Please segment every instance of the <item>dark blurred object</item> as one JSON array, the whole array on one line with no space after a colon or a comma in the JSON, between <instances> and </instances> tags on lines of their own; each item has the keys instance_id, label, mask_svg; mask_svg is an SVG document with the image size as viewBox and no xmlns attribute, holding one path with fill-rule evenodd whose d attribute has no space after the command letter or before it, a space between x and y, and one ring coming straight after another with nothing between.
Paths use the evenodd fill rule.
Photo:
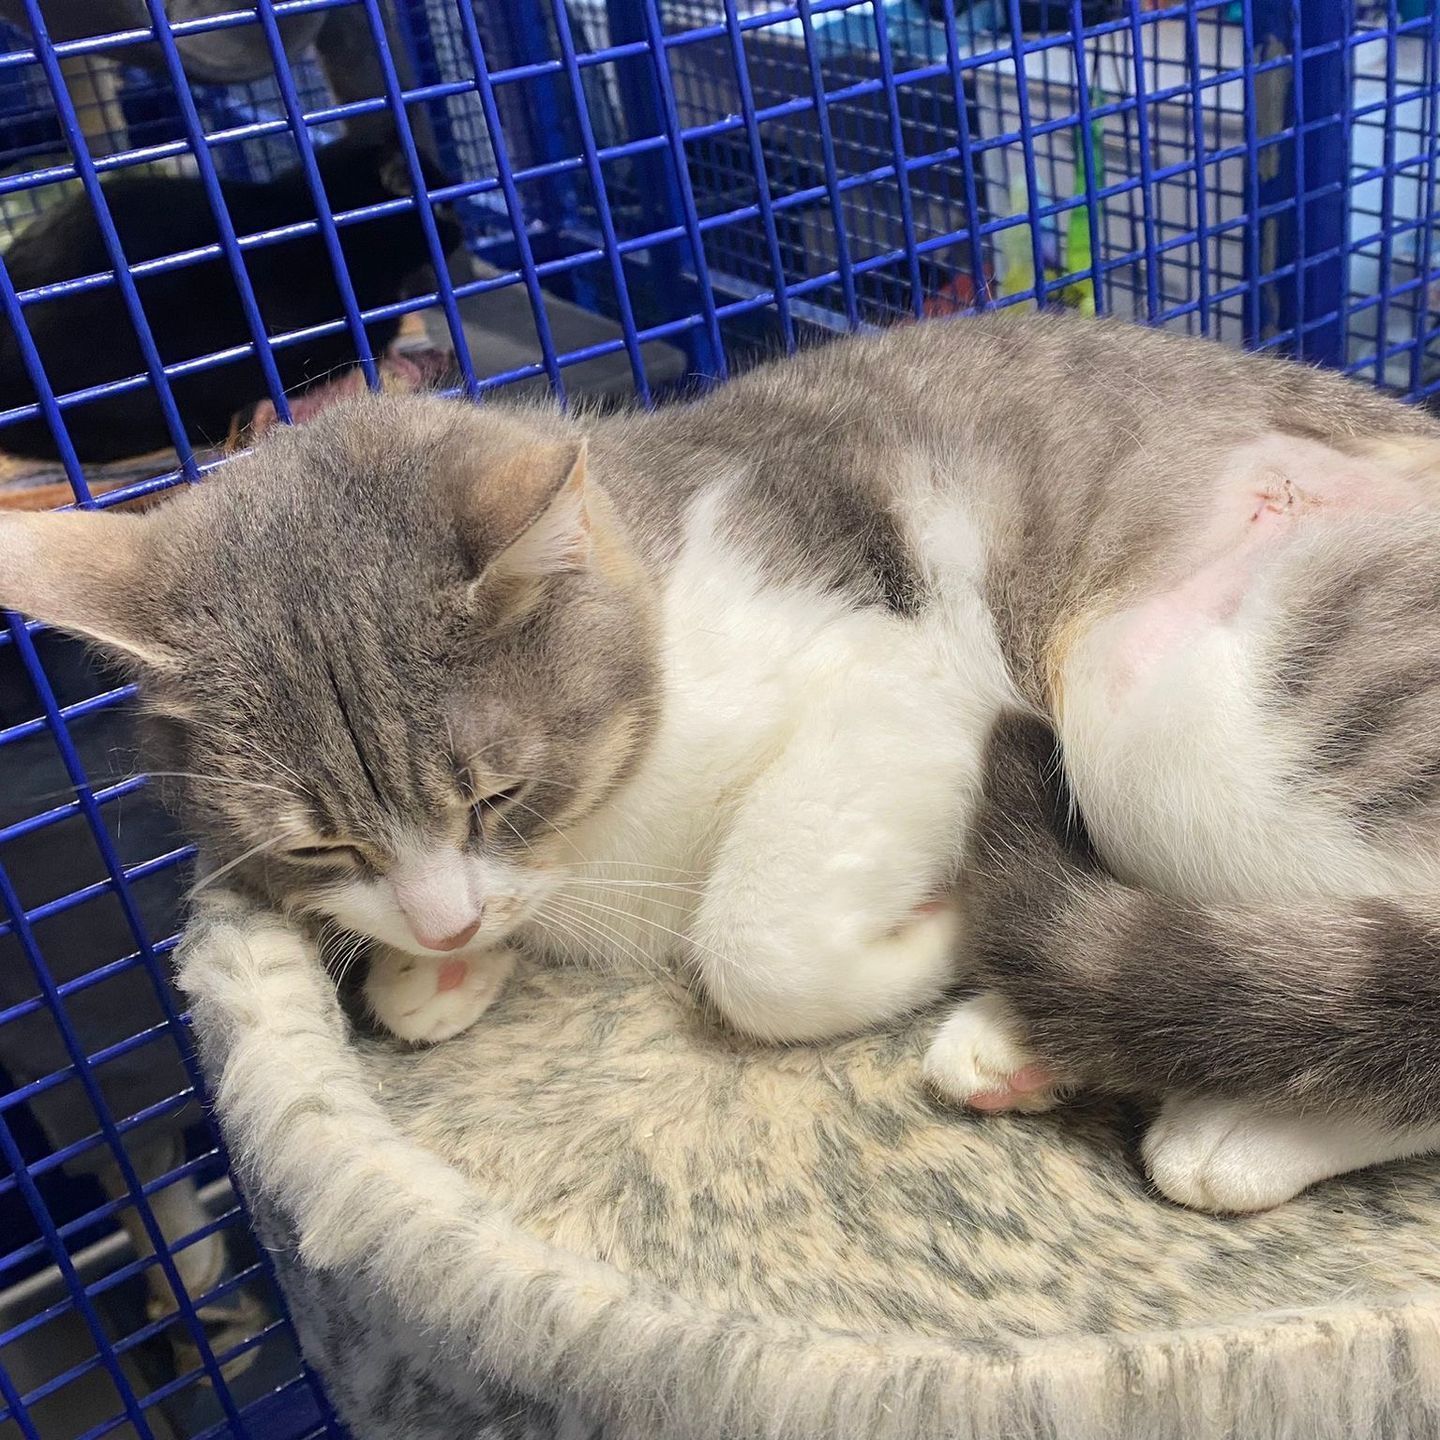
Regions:
<instances>
[{"instance_id":1,"label":"dark blurred object","mask_svg":"<svg viewBox=\"0 0 1440 1440\"><path fill-rule=\"evenodd\" d=\"M252 81L272 73L272 63L263 28L258 24L239 24L177 38L177 47L191 82L231 84ZM40 10L52 42L65 42L152 27L145 0L41 0ZM315 44L330 12L320 11L282 18L278 23L287 56L293 57ZM172 26L254 7L228 0L166 0L165 12ZM121 63L163 72L164 62L159 46L152 41L136 43L103 52ZM29 34L29 13L23 0L0 0L0 19Z\"/></svg>"},{"instance_id":2,"label":"dark blurred object","mask_svg":"<svg viewBox=\"0 0 1440 1440\"><path fill-rule=\"evenodd\" d=\"M360 5L282 16L277 22L287 61L313 49L334 101L344 104L384 95L384 85L369 19ZM176 37L176 45L189 85L243 85L273 76L273 58L259 19ZM93 122L99 133L119 130L113 104L113 77L120 67L131 66L169 78L163 51L155 41L139 41L88 55L72 56L62 61L67 83L77 101L82 127ZM62 43L152 27L145 0L41 0L40 8L51 42ZM166 0L164 11L171 25L256 9L244 0ZM347 119L346 131L378 138L394 134L389 111L382 110ZM0 0L0 19L28 36L31 24L24 0ZM403 47L394 46L403 84L410 83Z\"/></svg>"},{"instance_id":3,"label":"dark blurred object","mask_svg":"<svg viewBox=\"0 0 1440 1440\"><path fill-rule=\"evenodd\" d=\"M1022 0L1018 7L1020 24L1023 33L1045 33L1070 32L1072 11L1070 0ZM1124 10L1123 0L1081 0L1079 7L1082 27L1088 27L1118 17ZM998 18L995 29L1008 34L1010 29L1010 7L1005 0L998 0L995 9ZM942 0L927 0L929 11L933 18L942 19L946 10ZM967 11L975 7L962 0L955 0L953 8L957 18L963 17Z\"/></svg>"},{"instance_id":4,"label":"dark blurred object","mask_svg":"<svg viewBox=\"0 0 1440 1440\"><path fill-rule=\"evenodd\" d=\"M0 863L21 907L42 913L31 921L32 936L56 986L73 982L135 954L140 947L118 896L107 884L108 869L86 817L78 812L27 829L24 822L75 801L72 778L48 728L0 744L0 830L11 836L0 843ZM86 1053L94 1053L161 1024L165 1014L146 966L134 962L74 991L65 998L64 1012ZM156 1030L152 1042L108 1059L94 1074L114 1116L129 1117L183 1091L189 1085L173 1037ZM91 786L102 793L136 772L129 707L108 704L73 719L68 733ZM121 866L135 867L179 850L183 842L148 788L118 795L100 809ZM0 1065L18 1085L62 1072L72 1062L55 1016L46 1004L0 1023ZM78 705L114 687L117 678L98 670L85 645L46 631L33 639L58 706ZM55 1151L95 1133L100 1124L84 1086L74 1077L37 1093L27 1102ZM171 865L130 883L130 894L148 936L162 940L178 929L181 897L189 882L188 865ZM42 704L13 644L0 648L0 731L23 725L42 713ZM27 948L13 928L0 936L0 1013L10 1013L42 993ZM199 1117L190 1107L144 1125L144 1138L163 1142ZM101 1146L72 1160L70 1169L105 1171L114 1158ZM78 893L89 898L45 912L57 902ZM12 919L0 903L0 922Z\"/></svg>"},{"instance_id":5,"label":"dark blurred object","mask_svg":"<svg viewBox=\"0 0 1440 1440\"><path fill-rule=\"evenodd\" d=\"M52 388L59 394L120 380L145 371L144 357L118 284L27 305L28 326ZM136 279L140 301L163 363L175 364L250 343L252 337L229 263L223 256ZM104 195L130 264L218 244L219 232L199 178L121 172L103 182ZM312 233L249 250L246 266L267 335L298 331L344 318L345 310L322 234ZM416 286L409 282L429 268L430 254L418 209L414 208L344 226L339 232L350 281L361 310L392 304L435 283L433 272ZM88 197L81 192L42 215L14 241L5 257L11 281L22 290L112 269ZM172 440L153 390L147 387L89 401L66 412L68 431L81 461L110 462L163 448ZM412 193L409 173L397 145L346 136L317 150L317 163L331 212L350 211ZM191 443L223 444L235 413L268 393L259 360L249 356L172 378L171 389ZM299 165L270 182L221 181L226 207L237 235L266 231L316 218L315 201ZM274 349L274 359L285 391L302 391L356 362L356 348L347 327ZM36 397L12 329L0 322L0 408L34 404ZM50 458L59 453L47 423L39 417L0 429L0 448L11 454ZM381 355L398 333L399 317L373 321L366 327L372 354ZM447 255L462 239L458 224L437 211L437 227ZM447 182L428 161L423 166L427 189Z\"/></svg>"}]
</instances>

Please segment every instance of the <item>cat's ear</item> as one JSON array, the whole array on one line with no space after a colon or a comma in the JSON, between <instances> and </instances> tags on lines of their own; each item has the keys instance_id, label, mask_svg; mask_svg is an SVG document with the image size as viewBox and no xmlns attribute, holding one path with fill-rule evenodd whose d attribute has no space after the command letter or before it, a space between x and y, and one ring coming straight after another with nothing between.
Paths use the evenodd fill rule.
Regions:
<instances>
[{"instance_id":1,"label":"cat's ear","mask_svg":"<svg viewBox=\"0 0 1440 1440\"><path fill-rule=\"evenodd\" d=\"M478 499L486 542L486 559L474 587L476 592L498 602L506 614L527 606L548 579L587 567L592 555L591 515L587 490L587 453L584 439L538 443L524 447L488 477L487 493Z\"/></svg>"},{"instance_id":2,"label":"cat's ear","mask_svg":"<svg viewBox=\"0 0 1440 1440\"><path fill-rule=\"evenodd\" d=\"M163 666L170 657L147 634L143 618L149 607L144 602L146 574L144 535L148 521L138 516L104 512L65 512L61 513L0 515L0 608L14 610L90 640L148 666Z\"/></svg>"}]
</instances>

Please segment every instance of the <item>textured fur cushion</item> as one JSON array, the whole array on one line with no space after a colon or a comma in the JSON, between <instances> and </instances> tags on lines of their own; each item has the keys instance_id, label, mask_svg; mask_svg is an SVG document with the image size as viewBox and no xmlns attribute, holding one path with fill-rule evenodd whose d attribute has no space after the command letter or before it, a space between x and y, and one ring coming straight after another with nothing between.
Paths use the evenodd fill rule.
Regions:
<instances>
[{"instance_id":1,"label":"textured fur cushion","mask_svg":"<svg viewBox=\"0 0 1440 1440\"><path fill-rule=\"evenodd\" d=\"M1440 1170L1433 1158L1332 1182L1272 1214L1231 1221L1180 1211L1149 1194L1133 1160L1134 1115L1081 1104L1044 1117L973 1119L932 1106L917 1083L926 1023L819 1049L764 1050L719 1032L670 981L531 970L473 1032L425 1053L352 1038L328 985L301 948L274 932L263 939L218 921L188 942L185 975L228 1134L283 1266L309 1349L358 1437L544 1436L1053 1437L1178 1440L1434 1437L1440 1425Z\"/></svg>"}]
</instances>

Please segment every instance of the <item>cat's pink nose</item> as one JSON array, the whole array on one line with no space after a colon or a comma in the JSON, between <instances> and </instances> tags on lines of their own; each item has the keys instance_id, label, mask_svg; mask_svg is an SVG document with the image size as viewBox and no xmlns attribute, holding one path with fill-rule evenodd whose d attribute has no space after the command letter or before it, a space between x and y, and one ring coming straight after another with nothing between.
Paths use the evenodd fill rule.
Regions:
<instances>
[{"instance_id":1,"label":"cat's pink nose","mask_svg":"<svg viewBox=\"0 0 1440 1440\"><path fill-rule=\"evenodd\" d=\"M416 931L416 939L427 949L439 952L450 952L460 949L471 941L479 930L481 921L477 920L463 930L447 937L432 937Z\"/></svg>"}]
</instances>

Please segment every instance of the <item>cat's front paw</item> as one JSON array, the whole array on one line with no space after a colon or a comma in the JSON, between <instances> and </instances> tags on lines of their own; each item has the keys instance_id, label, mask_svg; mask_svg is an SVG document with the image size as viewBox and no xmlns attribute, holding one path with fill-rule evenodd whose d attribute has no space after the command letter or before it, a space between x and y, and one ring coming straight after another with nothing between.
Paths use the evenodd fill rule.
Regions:
<instances>
[{"instance_id":1,"label":"cat's front paw","mask_svg":"<svg viewBox=\"0 0 1440 1440\"><path fill-rule=\"evenodd\" d=\"M1060 1078L1036 1060L1024 1044L1018 1020L1004 998L995 992L984 992L959 1007L938 1031L925 1056L921 1072L928 1088L943 1100L987 1112L1002 1111L1039 1112L1052 1108L1063 1097Z\"/></svg>"},{"instance_id":2,"label":"cat's front paw","mask_svg":"<svg viewBox=\"0 0 1440 1440\"><path fill-rule=\"evenodd\" d=\"M498 949L467 957L422 958L383 948L373 956L364 989L366 1001L377 1021L398 1038L413 1043L439 1043L469 1028L497 998L514 969L514 955L509 949Z\"/></svg>"}]
</instances>

